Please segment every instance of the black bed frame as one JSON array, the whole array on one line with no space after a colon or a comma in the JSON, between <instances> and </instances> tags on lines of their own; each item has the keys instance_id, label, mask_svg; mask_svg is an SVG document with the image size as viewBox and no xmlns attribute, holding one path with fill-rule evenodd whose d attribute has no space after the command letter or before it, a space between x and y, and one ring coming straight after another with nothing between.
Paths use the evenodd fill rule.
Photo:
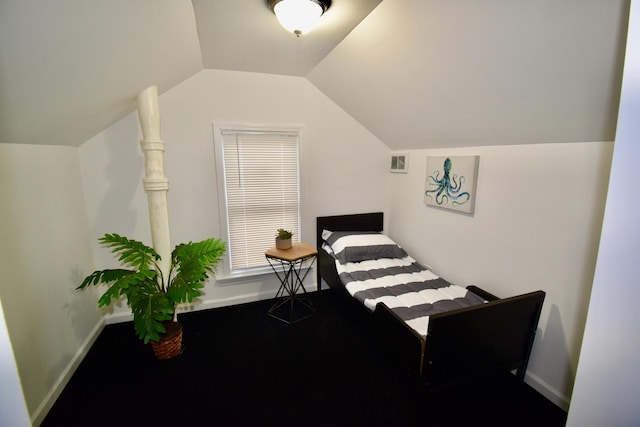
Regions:
<instances>
[{"instance_id":1,"label":"black bed frame","mask_svg":"<svg viewBox=\"0 0 640 427\"><path fill-rule=\"evenodd\" d=\"M493 372L515 370L518 379L524 379L545 295L542 290L507 298L501 299L475 286L468 286L469 290L483 297L488 303L464 308L430 316L426 338L419 335L382 303L378 304L372 315L376 334L384 342L384 346L410 375L419 379L431 390L454 384ZM322 230L339 231L383 231L383 212L317 217L317 240L318 254L317 269L318 291L323 281L331 288L349 295L338 277L334 259L322 249Z\"/></svg>"}]
</instances>

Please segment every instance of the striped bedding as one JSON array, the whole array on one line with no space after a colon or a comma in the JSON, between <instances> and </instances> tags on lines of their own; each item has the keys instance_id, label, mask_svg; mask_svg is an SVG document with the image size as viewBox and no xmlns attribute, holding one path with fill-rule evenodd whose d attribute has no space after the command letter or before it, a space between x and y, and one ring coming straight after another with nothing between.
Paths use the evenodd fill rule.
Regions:
<instances>
[{"instance_id":1,"label":"striped bedding","mask_svg":"<svg viewBox=\"0 0 640 427\"><path fill-rule=\"evenodd\" d=\"M396 251L394 256L405 256L390 258L381 258L353 261L335 255L345 246L334 243L333 247L327 243L324 247L326 251L333 254L339 276L349 293L372 312L378 303L383 303L394 312L421 336L426 336L430 315L486 302L482 298L464 288L450 283L434 274L400 249L401 255ZM368 239L358 235L358 245L363 244ZM371 253L380 253L379 249L372 249L370 245L366 250ZM374 246L380 242L373 240Z\"/></svg>"}]
</instances>

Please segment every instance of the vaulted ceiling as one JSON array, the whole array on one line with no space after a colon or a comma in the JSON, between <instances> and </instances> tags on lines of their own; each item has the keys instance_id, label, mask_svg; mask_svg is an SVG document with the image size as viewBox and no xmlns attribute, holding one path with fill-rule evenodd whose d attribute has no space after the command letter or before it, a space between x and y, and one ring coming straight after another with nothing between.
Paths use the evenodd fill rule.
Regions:
<instances>
[{"instance_id":1,"label":"vaulted ceiling","mask_svg":"<svg viewBox=\"0 0 640 427\"><path fill-rule=\"evenodd\" d=\"M393 149L608 140L614 139L630 0L489 0L335 0L316 29L298 39L282 30L263 0L3 0L0 4L0 143L79 145L135 109L135 95L155 83L162 93L205 68L303 76Z\"/></svg>"}]
</instances>

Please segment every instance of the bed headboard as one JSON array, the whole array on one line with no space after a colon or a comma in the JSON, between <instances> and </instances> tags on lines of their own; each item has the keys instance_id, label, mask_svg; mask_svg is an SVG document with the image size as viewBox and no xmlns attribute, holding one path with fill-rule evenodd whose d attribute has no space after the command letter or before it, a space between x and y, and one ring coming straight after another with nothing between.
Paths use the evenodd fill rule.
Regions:
<instances>
[{"instance_id":1,"label":"bed headboard","mask_svg":"<svg viewBox=\"0 0 640 427\"><path fill-rule=\"evenodd\" d=\"M331 288L336 288L343 287L337 273L334 259L322 249L322 231L326 229L330 231L370 231L381 232L383 229L383 212L376 212L374 213L368 213L317 217L316 242L318 253L318 260L316 265L317 271L317 280L318 292L321 288L322 278Z\"/></svg>"},{"instance_id":2,"label":"bed headboard","mask_svg":"<svg viewBox=\"0 0 640 427\"><path fill-rule=\"evenodd\" d=\"M342 215L317 217L316 242L318 248L320 248L322 243L322 239L321 235L323 230L338 231L383 231L383 212L376 212L374 213L369 213Z\"/></svg>"}]
</instances>

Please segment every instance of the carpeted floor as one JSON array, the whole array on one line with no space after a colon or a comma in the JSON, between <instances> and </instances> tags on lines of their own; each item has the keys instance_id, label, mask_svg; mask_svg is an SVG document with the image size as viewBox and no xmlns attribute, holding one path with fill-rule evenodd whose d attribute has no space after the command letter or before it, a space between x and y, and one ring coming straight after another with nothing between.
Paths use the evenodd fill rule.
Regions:
<instances>
[{"instance_id":1,"label":"carpeted floor","mask_svg":"<svg viewBox=\"0 0 640 427\"><path fill-rule=\"evenodd\" d=\"M332 426L564 426L567 414L508 373L430 394L398 373L387 361L375 340L375 332L366 313L332 290L311 294L318 314L290 326L267 315L272 300L185 314L178 319L184 324L184 353L176 359L165 361L155 360L150 347L137 340L131 323L110 325L105 328L41 426Z\"/></svg>"}]
</instances>

